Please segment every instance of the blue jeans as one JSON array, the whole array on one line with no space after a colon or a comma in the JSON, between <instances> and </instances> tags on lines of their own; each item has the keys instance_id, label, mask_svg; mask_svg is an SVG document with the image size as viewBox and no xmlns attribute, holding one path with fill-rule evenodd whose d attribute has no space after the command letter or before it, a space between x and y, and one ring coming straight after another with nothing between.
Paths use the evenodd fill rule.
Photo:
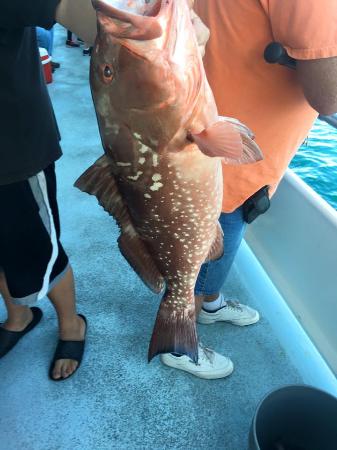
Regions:
<instances>
[{"instance_id":1,"label":"blue jeans","mask_svg":"<svg viewBox=\"0 0 337 450\"><path fill-rule=\"evenodd\" d=\"M246 227L246 223L243 217L243 209L241 207L231 213L222 213L219 220L224 234L224 253L218 260L206 262L202 265L198 276L195 288L195 295L214 295L219 293L227 277L241 242L243 238Z\"/></svg>"},{"instance_id":2,"label":"blue jeans","mask_svg":"<svg viewBox=\"0 0 337 450\"><path fill-rule=\"evenodd\" d=\"M51 56L53 51L54 30L55 29L51 28L50 31L40 27L36 27L38 46L47 50L49 55Z\"/></svg>"}]
</instances>

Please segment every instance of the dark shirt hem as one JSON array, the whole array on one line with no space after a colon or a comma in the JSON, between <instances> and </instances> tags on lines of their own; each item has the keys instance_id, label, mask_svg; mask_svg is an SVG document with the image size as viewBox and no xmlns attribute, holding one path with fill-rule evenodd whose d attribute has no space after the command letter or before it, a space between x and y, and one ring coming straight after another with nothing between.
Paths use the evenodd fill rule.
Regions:
<instances>
[{"instance_id":1,"label":"dark shirt hem","mask_svg":"<svg viewBox=\"0 0 337 450\"><path fill-rule=\"evenodd\" d=\"M6 185L26 180L31 177L46 169L49 165L57 161L62 156L62 152L60 148L56 155L54 154L49 160L45 159L38 164L35 162L31 168L20 168L19 172L8 174L0 174L0 185Z\"/></svg>"}]
</instances>

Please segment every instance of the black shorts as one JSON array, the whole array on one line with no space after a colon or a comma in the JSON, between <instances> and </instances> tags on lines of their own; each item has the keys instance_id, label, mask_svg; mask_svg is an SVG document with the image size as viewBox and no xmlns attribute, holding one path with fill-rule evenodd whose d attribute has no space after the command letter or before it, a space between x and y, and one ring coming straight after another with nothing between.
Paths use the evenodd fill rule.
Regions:
<instances>
[{"instance_id":1,"label":"black shorts","mask_svg":"<svg viewBox=\"0 0 337 450\"><path fill-rule=\"evenodd\" d=\"M59 215L56 197L56 180L54 163L45 170L27 180L7 185L0 186L0 269L4 271L10 293L15 303L31 305L45 296L66 272L69 264L67 256L59 240L60 236L60 226Z\"/></svg>"}]
</instances>

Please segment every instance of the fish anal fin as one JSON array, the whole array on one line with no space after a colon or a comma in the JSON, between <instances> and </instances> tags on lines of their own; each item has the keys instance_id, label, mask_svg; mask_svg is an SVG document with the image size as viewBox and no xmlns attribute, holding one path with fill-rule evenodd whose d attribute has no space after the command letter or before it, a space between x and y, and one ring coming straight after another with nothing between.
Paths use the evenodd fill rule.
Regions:
<instances>
[{"instance_id":1,"label":"fish anal fin","mask_svg":"<svg viewBox=\"0 0 337 450\"><path fill-rule=\"evenodd\" d=\"M190 308L177 307L173 302L172 294L166 292L160 305L153 331L149 347L148 358L149 362L157 355L165 353L175 353L189 356L196 364L198 361L198 341L196 328L194 303Z\"/></svg>"},{"instance_id":2,"label":"fish anal fin","mask_svg":"<svg viewBox=\"0 0 337 450\"><path fill-rule=\"evenodd\" d=\"M131 266L147 286L156 293L161 292L164 286L164 280L158 269L145 244L137 232L134 227L128 210L119 191L115 177L112 172L110 163L108 157L104 155L93 165L76 181L75 186L82 191L97 197L99 203L108 213L114 217L121 230L121 235L118 241L121 252Z\"/></svg>"},{"instance_id":3,"label":"fish anal fin","mask_svg":"<svg viewBox=\"0 0 337 450\"><path fill-rule=\"evenodd\" d=\"M165 284L164 279L160 273L153 259L150 255L144 243L135 230L133 232L131 224L128 229L122 233L118 240L119 248L122 254L145 284L149 288L155 293L159 294L163 289Z\"/></svg>"},{"instance_id":4,"label":"fish anal fin","mask_svg":"<svg viewBox=\"0 0 337 450\"><path fill-rule=\"evenodd\" d=\"M191 133L191 138L198 146L201 152L210 157L220 157L225 163L235 165L253 163L259 161L263 158L262 153L258 146L253 139L253 133L246 127L238 121L221 117L218 122L215 123L208 128L197 134Z\"/></svg>"}]
</instances>

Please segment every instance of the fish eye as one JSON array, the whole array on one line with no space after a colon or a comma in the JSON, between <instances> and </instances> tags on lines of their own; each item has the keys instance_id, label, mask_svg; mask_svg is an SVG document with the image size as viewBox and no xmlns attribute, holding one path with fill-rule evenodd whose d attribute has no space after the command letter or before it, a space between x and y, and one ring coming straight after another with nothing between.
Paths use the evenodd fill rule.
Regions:
<instances>
[{"instance_id":1,"label":"fish eye","mask_svg":"<svg viewBox=\"0 0 337 450\"><path fill-rule=\"evenodd\" d=\"M105 82L108 83L112 81L114 73L113 72L113 68L111 66L107 65L106 64L103 68L103 77Z\"/></svg>"},{"instance_id":2,"label":"fish eye","mask_svg":"<svg viewBox=\"0 0 337 450\"><path fill-rule=\"evenodd\" d=\"M105 66L104 71L104 75L106 78L110 78L112 75L112 71L110 67L109 66Z\"/></svg>"}]
</instances>

